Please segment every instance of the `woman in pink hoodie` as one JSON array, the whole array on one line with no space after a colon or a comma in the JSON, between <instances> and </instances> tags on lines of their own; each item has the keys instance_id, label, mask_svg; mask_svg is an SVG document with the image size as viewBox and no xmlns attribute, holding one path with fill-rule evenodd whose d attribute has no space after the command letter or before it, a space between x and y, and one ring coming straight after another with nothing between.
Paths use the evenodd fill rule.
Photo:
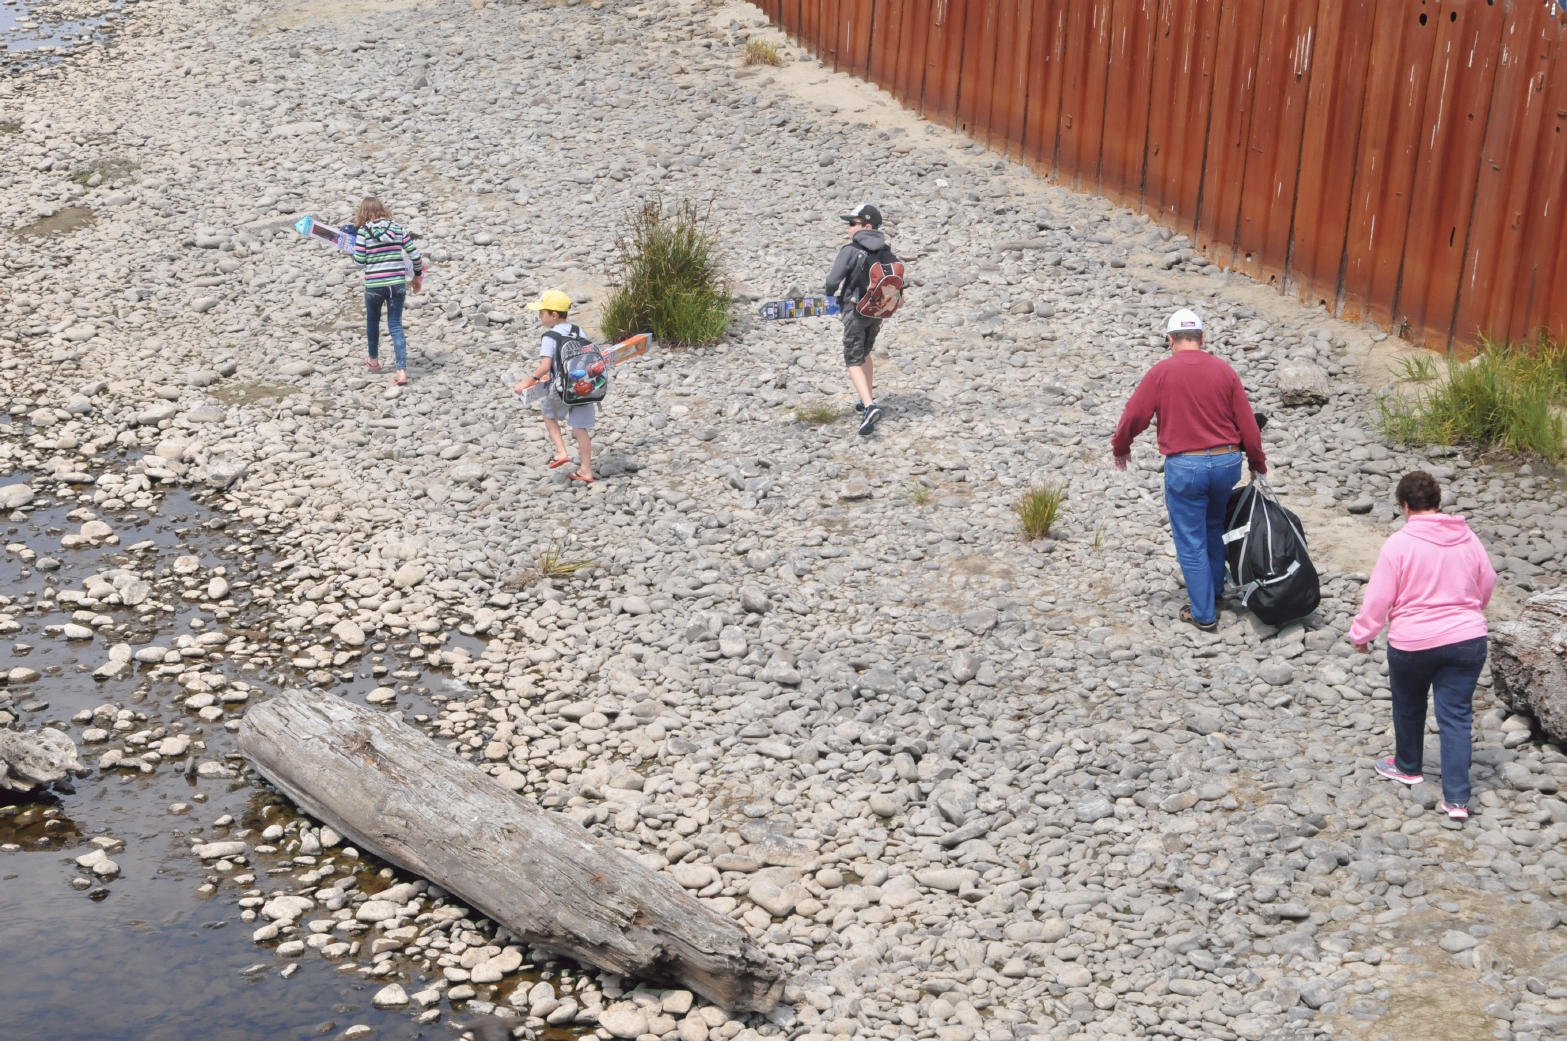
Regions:
<instances>
[{"instance_id":1,"label":"woman in pink hoodie","mask_svg":"<svg viewBox=\"0 0 1567 1041\"><path fill-rule=\"evenodd\" d=\"M1466 820L1470 787L1472 696L1488 652L1488 627L1484 614L1497 578L1482 545L1461 516L1440 514L1441 490L1433 476L1420 470L1404 475L1394 492L1407 523L1384 543L1348 637L1360 653L1370 653L1370 643L1390 621L1387 656L1395 737L1395 755L1373 764L1380 775L1412 786L1423 782L1422 763L1428 691L1439 727L1444 810L1451 819Z\"/></svg>"}]
</instances>

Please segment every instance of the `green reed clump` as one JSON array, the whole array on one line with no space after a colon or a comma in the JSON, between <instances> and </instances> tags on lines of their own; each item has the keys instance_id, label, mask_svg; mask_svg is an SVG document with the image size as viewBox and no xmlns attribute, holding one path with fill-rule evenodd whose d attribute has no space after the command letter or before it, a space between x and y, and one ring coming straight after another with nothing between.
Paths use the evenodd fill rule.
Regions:
<instances>
[{"instance_id":1,"label":"green reed clump","mask_svg":"<svg viewBox=\"0 0 1567 1041\"><path fill-rule=\"evenodd\" d=\"M1020 519L1024 537L1031 540L1049 536L1054 525L1058 518L1065 499L1065 489L1057 485L1036 485L1025 492L1013 506Z\"/></svg>"},{"instance_id":2,"label":"green reed clump","mask_svg":"<svg viewBox=\"0 0 1567 1041\"><path fill-rule=\"evenodd\" d=\"M661 200L649 200L634 214L628 233L619 241L620 268L599 323L606 337L615 341L637 332L648 331L667 345L708 345L718 342L730 328L732 298L729 281L720 267L717 239L694 203L688 200L666 209Z\"/></svg>"},{"instance_id":3,"label":"green reed clump","mask_svg":"<svg viewBox=\"0 0 1567 1041\"><path fill-rule=\"evenodd\" d=\"M1564 457L1564 426L1562 408L1567 402L1567 347L1546 339L1530 345L1502 346L1486 343L1475 357L1464 361L1448 358L1442 376L1411 397L1385 396L1379 402L1382 429L1391 439L1408 444L1464 444L1479 452L1498 450L1541 457L1554 462Z\"/></svg>"}]
</instances>

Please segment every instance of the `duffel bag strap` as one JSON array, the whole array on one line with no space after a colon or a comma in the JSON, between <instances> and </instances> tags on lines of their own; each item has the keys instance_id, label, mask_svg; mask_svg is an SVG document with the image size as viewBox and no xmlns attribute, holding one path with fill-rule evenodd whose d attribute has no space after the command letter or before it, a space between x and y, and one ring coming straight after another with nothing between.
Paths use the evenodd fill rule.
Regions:
<instances>
[{"instance_id":1,"label":"duffel bag strap","mask_svg":"<svg viewBox=\"0 0 1567 1041\"><path fill-rule=\"evenodd\" d=\"M1269 579L1258 579L1251 582L1242 587L1241 601L1244 607L1253 592L1262 587L1286 580L1295 574L1300 568L1299 560L1292 560L1286 571L1282 574Z\"/></svg>"}]
</instances>

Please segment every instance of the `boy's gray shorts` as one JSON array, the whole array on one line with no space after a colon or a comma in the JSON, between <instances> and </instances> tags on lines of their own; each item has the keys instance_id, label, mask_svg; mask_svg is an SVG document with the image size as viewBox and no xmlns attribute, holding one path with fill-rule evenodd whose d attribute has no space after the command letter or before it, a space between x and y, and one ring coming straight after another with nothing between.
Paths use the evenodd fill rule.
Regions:
<instances>
[{"instance_id":1,"label":"boy's gray shorts","mask_svg":"<svg viewBox=\"0 0 1567 1041\"><path fill-rule=\"evenodd\" d=\"M841 313L844 330L843 342L845 363L846 367L856 367L864 364L874 347L882 319L863 316L851 307Z\"/></svg>"},{"instance_id":2,"label":"boy's gray shorts","mask_svg":"<svg viewBox=\"0 0 1567 1041\"><path fill-rule=\"evenodd\" d=\"M540 407L544 418L558 421L565 421L571 429L593 429L596 417L596 403L569 405L552 393L540 400Z\"/></svg>"}]
</instances>

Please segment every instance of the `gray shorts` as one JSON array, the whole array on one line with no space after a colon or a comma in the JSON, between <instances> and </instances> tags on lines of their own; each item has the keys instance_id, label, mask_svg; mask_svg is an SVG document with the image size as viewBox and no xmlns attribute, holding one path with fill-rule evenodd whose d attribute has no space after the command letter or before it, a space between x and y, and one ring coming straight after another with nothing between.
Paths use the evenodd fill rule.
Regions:
<instances>
[{"instance_id":1,"label":"gray shorts","mask_svg":"<svg viewBox=\"0 0 1567 1041\"><path fill-rule=\"evenodd\" d=\"M873 349L883 319L862 316L851 306L841 312L844 329L843 347L846 367L855 367L863 365Z\"/></svg>"},{"instance_id":2,"label":"gray shorts","mask_svg":"<svg viewBox=\"0 0 1567 1041\"><path fill-rule=\"evenodd\" d=\"M569 405L552 393L541 399L540 408L544 418L557 421L565 421L571 429L592 429L595 423L596 413L596 403Z\"/></svg>"}]
</instances>

